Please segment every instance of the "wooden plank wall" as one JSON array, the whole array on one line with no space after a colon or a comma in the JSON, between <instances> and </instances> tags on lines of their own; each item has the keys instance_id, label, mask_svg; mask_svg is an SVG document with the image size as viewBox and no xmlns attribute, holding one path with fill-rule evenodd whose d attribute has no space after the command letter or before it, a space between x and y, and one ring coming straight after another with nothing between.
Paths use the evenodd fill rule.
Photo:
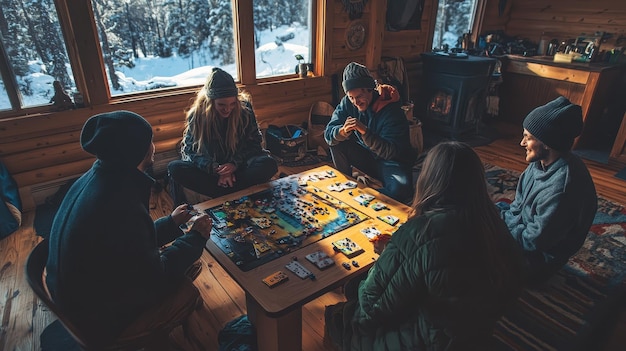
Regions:
<instances>
[{"instance_id":1,"label":"wooden plank wall","mask_svg":"<svg viewBox=\"0 0 626 351\"><path fill-rule=\"evenodd\" d=\"M131 110L144 116L153 126L157 154L174 151L182 135L185 110L194 97L195 88L172 95L168 94L143 100L113 101L107 104L67 111L25 116L0 120L0 161L4 163L18 183L25 209L32 208L43 200L43 195L33 197L33 187L48 184L58 187L58 183L81 174L89 168L95 159L82 150L79 143L80 131L85 121L94 114L120 109ZM242 87L251 93L256 114L262 129L270 125L300 124L307 121L310 107L314 102L321 101L332 102L332 76L337 73L339 85L344 67L349 62L356 61L367 65L375 76L381 56L402 57L408 70L411 97L415 102L419 93L421 70L420 55L430 43L431 17L436 8L436 0L426 0L422 18L422 29L393 32L385 30L386 1L368 1L360 20L368 27L366 44L358 50L351 50L347 47L345 32L351 21L341 0L327 0L319 8L326 8L325 27L332 28L332 33L322 39L324 60L317 60L324 65L318 70L325 75L303 79L296 78L275 82L263 82ZM336 89L342 97L343 92L340 86Z\"/></svg>"},{"instance_id":2,"label":"wooden plank wall","mask_svg":"<svg viewBox=\"0 0 626 351\"><path fill-rule=\"evenodd\" d=\"M527 39L538 43L543 33L547 40L556 39L563 40L576 37L583 33L589 35L599 31L611 33L612 37L601 44L601 50L608 50L626 45L626 1L616 0L597 0L593 1L581 0L509 0L502 14L500 14L499 7L501 0L488 0L485 20L483 24L483 32L502 30L508 35Z\"/></svg>"},{"instance_id":3,"label":"wooden plank wall","mask_svg":"<svg viewBox=\"0 0 626 351\"><path fill-rule=\"evenodd\" d=\"M93 114L120 109L130 110L144 116L152 125L157 153L167 152L175 149L182 136L185 111L195 94L191 92L185 94L170 95L152 99L92 107L66 111L58 113L29 116L0 121L0 160L8 169L18 184L24 208L29 209L42 202L42 198L32 196L33 186L53 182L66 180L87 171L95 158L81 149L79 141L82 125ZM295 79L280 83L269 83L246 87L253 96L253 104L262 129L270 125L299 124L307 119L310 107L316 101L330 101L330 80L324 76L315 78Z\"/></svg>"}]
</instances>

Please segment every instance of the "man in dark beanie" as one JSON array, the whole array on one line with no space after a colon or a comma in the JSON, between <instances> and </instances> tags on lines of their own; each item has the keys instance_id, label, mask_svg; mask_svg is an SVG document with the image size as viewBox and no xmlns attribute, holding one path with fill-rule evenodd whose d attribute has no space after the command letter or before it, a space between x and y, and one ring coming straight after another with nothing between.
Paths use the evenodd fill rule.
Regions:
<instances>
[{"instance_id":1,"label":"man in dark beanie","mask_svg":"<svg viewBox=\"0 0 626 351\"><path fill-rule=\"evenodd\" d=\"M187 113L181 149L181 160L171 161L168 165L170 180L170 190L175 204L186 202L182 187L213 198L269 181L278 170L277 163L262 146L262 135L259 129L249 94L239 91L232 76L220 68L214 67L211 72L204 87L198 92L195 100Z\"/></svg>"},{"instance_id":2,"label":"man in dark beanie","mask_svg":"<svg viewBox=\"0 0 626 351\"><path fill-rule=\"evenodd\" d=\"M510 205L502 202L497 204L501 209L501 215L507 224L512 235L524 250L528 265L528 283L533 286L543 283L567 263L568 259L577 252L584 243L597 209L597 197L594 183L586 166L581 159L570 151L576 137L580 135L583 125L581 107L561 96L550 102L531 111L523 122L524 131L520 145L526 149L526 161L530 163L519 179L515 199Z\"/></svg>"},{"instance_id":3,"label":"man in dark beanie","mask_svg":"<svg viewBox=\"0 0 626 351\"><path fill-rule=\"evenodd\" d=\"M413 192L412 167L416 156L410 142L409 123L401 107L400 96L395 87L388 85L378 85L365 66L352 61L344 68L342 85L346 94L335 110L324 132L325 141L329 144L335 168L351 177L353 167L381 181L383 186L380 192L394 199L406 202L410 200Z\"/></svg>"},{"instance_id":4,"label":"man in dark beanie","mask_svg":"<svg viewBox=\"0 0 626 351\"><path fill-rule=\"evenodd\" d=\"M198 291L184 274L199 259L213 224L207 215L198 216L189 232L184 234L178 226L192 219L192 215L185 206L179 206L169 215L153 222L149 209L149 200L154 180L144 172L152 165L155 150L151 125L142 117L130 111L115 111L95 115L88 119L81 132L80 141L84 150L98 158L90 169L74 182L64 198L54 219L49 239L49 253L46 282L53 300L92 344L104 347L120 336L133 335L176 320L178 311L195 307L199 298ZM160 247L171 242L165 249Z\"/></svg>"}]
</instances>

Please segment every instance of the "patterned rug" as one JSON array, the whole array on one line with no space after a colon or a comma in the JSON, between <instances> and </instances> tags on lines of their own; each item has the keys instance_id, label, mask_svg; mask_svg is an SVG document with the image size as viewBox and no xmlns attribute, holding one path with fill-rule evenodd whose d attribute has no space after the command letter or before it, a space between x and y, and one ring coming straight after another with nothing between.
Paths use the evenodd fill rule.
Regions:
<instances>
[{"instance_id":1,"label":"patterned rug","mask_svg":"<svg viewBox=\"0 0 626 351\"><path fill-rule=\"evenodd\" d=\"M516 306L499 321L496 328L495 335L499 343L497 350L587 350L594 349L594 338L606 327L605 322L615 313L626 290L626 210L624 206L599 197L597 213L585 243L581 249L553 279L540 289L524 291ZM520 173L485 164L487 179L494 202L502 201L512 202Z\"/></svg>"}]
</instances>

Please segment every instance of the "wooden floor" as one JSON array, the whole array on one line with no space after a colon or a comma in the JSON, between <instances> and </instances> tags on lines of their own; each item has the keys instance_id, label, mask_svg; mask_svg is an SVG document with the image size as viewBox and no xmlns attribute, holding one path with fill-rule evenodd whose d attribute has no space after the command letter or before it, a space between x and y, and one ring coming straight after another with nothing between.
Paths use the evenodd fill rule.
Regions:
<instances>
[{"instance_id":1,"label":"wooden floor","mask_svg":"<svg viewBox=\"0 0 626 351\"><path fill-rule=\"evenodd\" d=\"M39 335L55 318L33 294L25 280L24 273L24 263L29 252L40 239L33 230L34 211L25 213L22 228L7 238L0 241L0 350L20 350L27 351L40 349ZM205 250L202 259L205 267L195 283L200 289L205 303L203 308L192 317L194 343L183 342L181 331L174 332L174 339L180 342L183 350L218 350L217 337L219 330L229 321L245 313L245 299L243 291ZM476 148L483 161L511 169L522 171L526 166L524 159L524 151L519 145L522 127L498 126L502 137L489 145ZM337 292L331 292L305 305L303 311L303 351L316 351L325 350L322 340L323 336L323 317L324 307L342 300L343 296ZM619 169L588 160L587 164L595 181L599 195L619 203L626 204L626 182L613 176ZM610 327L608 335L598 350L611 351L624 350L626 343L626 313L622 312L614 326ZM151 200L151 211L154 218L169 214L172 208L172 203L166 191L162 191L154 194ZM289 174L297 173L307 168L298 168L281 167L280 171Z\"/></svg>"}]
</instances>

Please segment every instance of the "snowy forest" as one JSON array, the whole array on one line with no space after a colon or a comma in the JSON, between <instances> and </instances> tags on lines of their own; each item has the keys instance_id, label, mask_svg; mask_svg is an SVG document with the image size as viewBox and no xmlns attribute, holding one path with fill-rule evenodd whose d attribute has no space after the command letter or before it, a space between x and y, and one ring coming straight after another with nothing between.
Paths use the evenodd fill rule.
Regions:
<instances>
[{"instance_id":1,"label":"snowy forest","mask_svg":"<svg viewBox=\"0 0 626 351\"><path fill-rule=\"evenodd\" d=\"M439 0L436 23L433 38L432 49L442 49L445 45L449 48L460 48L462 35L471 31L473 23L473 17L475 10L476 0Z\"/></svg>"},{"instance_id":2,"label":"snowy forest","mask_svg":"<svg viewBox=\"0 0 626 351\"><path fill-rule=\"evenodd\" d=\"M92 0L93 12L111 90L123 91L119 72L132 70L139 58L169 58L174 56L184 59L187 64L185 71L210 64L227 65L236 63L233 35L233 17L230 0ZM38 95L34 82L36 75L44 75L61 82L64 87L71 90L75 86L53 0L0 0L0 32L2 36L2 43L22 95ZM261 33L297 23L307 26L310 13L309 0L253 0L254 14L255 43L257 48L261 45Z\"/></svg>"}]
</instances>

